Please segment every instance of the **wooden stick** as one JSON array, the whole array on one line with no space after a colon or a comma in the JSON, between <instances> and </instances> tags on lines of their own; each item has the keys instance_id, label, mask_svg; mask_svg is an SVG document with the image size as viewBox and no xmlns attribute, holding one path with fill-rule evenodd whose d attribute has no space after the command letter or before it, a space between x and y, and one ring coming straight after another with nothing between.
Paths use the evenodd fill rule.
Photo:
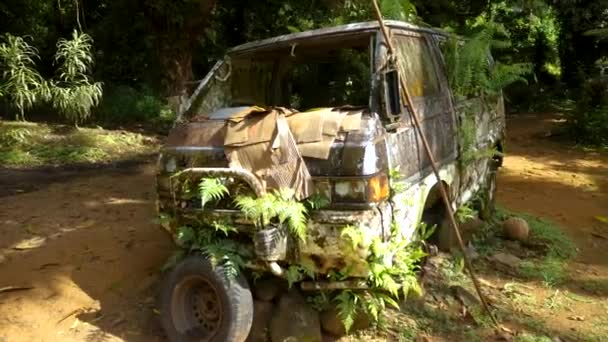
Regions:
<instances>
[{"instance_id":1,"label":"wooden stick","mask_svg":"<svg viewBox=\"0 0 608 342\"><path fill-rule=\"evenodd\" d=\"M495 326L499 327L498 323L490 310L484 295L482 294L479 282L475 275L458 227L453 210L450 203L446 189L440 177L436 162L431 151L429 144L421 128L420 122L404 79L404 75L399 74L399 78L403 100L405 100L416 131L417 131L421 139L426 154L429 158L433 172L439 185L440 194L448 214L451 227L452 227L457 238L458 244L463 255L463 259L465 264L484 309L490 317ZM388 47L389 53L394 58L399 57L393 52L395 51L388 31L383 19L377 0L372 0L376 16Z\"/></svg>"}]
</instances>

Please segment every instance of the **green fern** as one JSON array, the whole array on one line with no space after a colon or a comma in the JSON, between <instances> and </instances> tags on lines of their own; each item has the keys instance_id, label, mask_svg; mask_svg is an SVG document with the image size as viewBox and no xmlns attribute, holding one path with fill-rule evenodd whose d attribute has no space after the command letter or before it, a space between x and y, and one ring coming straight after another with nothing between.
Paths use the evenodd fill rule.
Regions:
<instances>
[{"instance_id":1,"label":"green fern","mask_svg":"<svg viewBox=\"0 0 608 342\"><path fill-rule=\"evenodd\" d=\"M234 233L238 231L238 230L227 221L223 220L217 220L219 221L212 221L211 225L215 230L217 232L221 232L226 238L230 233Z\"/></svg>"},{"instance_id":2,"label":"green fern","mask_svg":"<svg viewBox=\"0 0 608 342\"><path fill-rule=\"evenodd\" d=\"M491 22L488 22L476 33L464 41L455 37L450 38L444 45L444 55L448 72L449 81L457 95L464 98L497 93L510 84L518 81L527 82L524 76L532 72L530 63L506 64L492 62L489 51L493 48L498 49L508 48L510 44L507 32L502 25ZM505 37L501 41L498 37Z\"/></svg>"},{"instance_id":3,"label":"green fern","mask_svg":"<svg viewBox=\"0 0 608 342\"><path fill-rule=\"evenodd\" d=\"M350 290L344 290L338 295L334 299L337 303L338 315L344 326L346 332L349 332L354 322L361 301L359 295Z\"/></svg>"},{"instance_id":4,"label":"green fern","mask_svg":"<svg viewBox=\"0 0 608 342\"><path fill-rule=\"evenodd\" d=\"M273 223L275 223L281 226L285 225L293 237L302 241L306 241L307 213L306 207L303 204L296 201L292 190L281 190L273 193L269 193L257 198L246 196L238 196L235 200L236 205L246 217L254 222L256 228L261 229Z\"/></svg>"},{"instance_id":5,"label":"green fern","mask_svg":"<svg viewBox=\"0 0 608 342\"><path fill-rule=\"evenodd\" d=\"M211 201L218 201L222 199L226 195L230 193L227 188L221 180L217 178L202 178L198 186L200 196L201 200L201 204L202 208Z\"/></svg>"},{"instance_id":6,"label":"green fern","mask_svg":"<svg viewBox=\"0 0 608 342\"><path fill-rule=\"evenodd\" d=\"M325 196L319 193L315 193L307 199L306 198L306 203L309 209L314 210L318 210L326 207L330 204L330 200Z\"/></svg>"}]
</instances>

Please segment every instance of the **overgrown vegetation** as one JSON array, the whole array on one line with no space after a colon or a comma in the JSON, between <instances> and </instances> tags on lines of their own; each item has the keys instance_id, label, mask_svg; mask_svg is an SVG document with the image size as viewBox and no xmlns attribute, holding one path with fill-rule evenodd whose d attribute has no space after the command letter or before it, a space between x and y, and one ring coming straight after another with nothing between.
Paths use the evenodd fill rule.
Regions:
<instances>
[{"instance_id":1,"label":"overgrown vegetation","mask_svg":"<svg viewBox=\"0 0 608 342\"><path fill-rule=\"evenodd\" d=\"M495 95L508 85L518 81L527 83L525 76L531 72L531 63L517 63L507 64L491 60L489 55L492 49L507 49L512 45L508 39L508 33L502 25L492 22L487 22L482 24L477 28L478 32L469 37L465 37L464 41L457 37L450 38L444 45L444 53L450 84L456 95L465 98L481 96Z\"/></svg>"},{"instance_id":2,"label":"overgrown vegetation","mask_svg":"<svg viewBox=\"0 0 608 342\"><path fill-rule=\"evenodd\" d=\"M369 271L367 281L370 286L369 290L360 292L349 290L345 290L336 295L334 299L338 304L339 315L347 331L349 331L358 314L368 315L377 323L389 305L398 311L400 307L398 301L407 297L411 292L417 296L421 295L422 291L417 278L416 272L422 259L427 254L423 251L422 244L434 231L423 224L419 226L415 240L404 239L397 224L393 224L390 237L384 241L379 238L375 238L371 241L366 241L366 237L358 227L344 227L341 236L349 241L353 253L357 253L363 245L370 245L369 255L366 259ZM347 276L347 272L341 276Z\"/></svg>"},{"instance_id":3,"label":"overgrown vegetation","mask_svg":"<svg viewBox=\"0 0 608 342\"><path fill-rule=\"evenodd\" d=\"M11 105L18 109L17 119L25 120L25 110L29 109L35 105L40 105L47 101L67 120L77 124L88 118L92 108L98 104L102 95L101 83L91 83L89 74L93 65L92 46L92 38L88 35L74 30L71 40L60 39L57 44L57 50L54 61L58 64L57 79L48 81L41 76L36 69L34 59L38 58L38 51L23 39L9 34L5 36L5 40L0 46L0 65L5 69L0 80L0 96L5 95Z\"/></svg>"},{"instance_id":4,"label":"overgrown vegetation","mask_svg":"<svg viewBox=\"0 0 608 342\"><path fill-rule=\"evenodd\" d=\"M88 35L74 30L72 34L71 40L64 39L60 39L57 44L57 51L55 57L55 61L58 65L58 79L51 83L50 91L53 107L58 110L60 114L68 120L76 124L83 122L90 116L92 108L98 104L102 95L102 85L98 82L93 83L89 75L92 71L93 62L92 49L92 38Z\"/></svg>"},{"instance_id":5,"label":"overgrown vegetation","mask_svg":"<svg viewBox=\"0 0 608 342\"><path fill-rule=\"evenodd\" d=\"M104 0L94 2L7 0L1 9L5 19L0 24L0 33L5 33L6 49L2 50L2 59L10 62L1 69L4 75L0 91L6 105L2 116L24 118L34 109L43 118L55 118L57 109L68 116L68 122L84 119L106 125L132 123L166 126L172 115L167 108L167 97L182 97L191 90L193 80L200 79L228 47L249 41L292 32L373 19L371 2L366 0L316 0L312 2L272 0L255 2L202 0L178 1L157 0L145 2L130 0L115 2ZM459 44L470 45L471 65L458 69L453 74L462 93L478 93L480 85L493 92L515 79L525 79L527 83L517 82L505 88L505 98L511 110L557 110L552 104L568 99L578 103L576 110L570 112L569 125L572 136L581 144L606 145L606 109L600 105L588 105L585 98L587 80L600 77L605 69L608 44L605 34L607 5L605 1L537 0L493 0L488 2L443 0L430 2L419 0L381 0L380 4L386 18L410 21L425 26L440 27L470 39ZM57 65L53 57L56 41L70 37L75 27L95 40L96 80L103 82L106 93L105 99L99 99L98 84L89 78L88 83L56 80L62 92L55 92L57 106L45 102L38 108L33 105L50 94L42 81L51 79ZM478 47L486 43L506 47L494 51L495 62L491 68L484 67L485 56ZM99 109L92 108L98 99L102 101Z\"/></svg>"},{"instance_id":6,"label":"overgrown vegetation","mask_svg":"<svg viewBox=\"0 0 608 342\"><path fill-rule=\"evenodd\" d=\"M546 285L551 286L561 283L568 278L566 270L567 262L575 257L577 253L576 248L572 240L566 236L558 226L552 222L529 215L520 213L516 214L500 209L497 213L496 219L501 222L509 217L518 216L526 220L530 227L529 241L524 244L510 247L507 251L526 258L516 271L524 278L543 281ZM476 245L481 253L487 255L505 247L498 229L488 224L483 230L476 235ZM521 250L514 248L518 246Z\"/></svg>"},{"instance_id":7,"label":"overgrown vegetation","mask_svg":"<svg viewBox=\"0 0 608 342\"><path fill-rule=\"evenodd\" d=\"M48 87L45 81L35 68L35 61L38 57L38 51L23 38L13 36L9 33L4 36L4 41L0 46L0 66L2 69L2 77L0 80L0 97L5 97L17 110L16 118L19 120L25 120L25 111L29 109L40 100L48 99L49 96Z\"/></svg>"},{"instance_id":8,"label":"overgrown vegetation","mask_svg":"<svg viewBox=\"0 0 608 342\"><path fill-rule=\"evenodd\" d=\"M5 167L31 167L47 165L106 163L145 157L157 152L158 143L156 139L139 134L122 131L109 131L98 128L85 128L77 129L67 126L50 125L16 122L0 122L0 164Z\"/></svg>"},{"instance_id":9,"label":"overgrown vegetation","mask_svg":"<svg viewBox=\"0 0 608 342\"><path fill-rule=\"evenodd\" d=\"M241 195L236 197L235 201L236 205L247 218L254 222L257 229L261 229L275 224L280 230L287 229L291 236L301 242L306 242L306 225L307 219L306 215L307 211L304 204L297 202L294 197L296 193L291 189L282 189L273 193L267 193L260 197L256 198Z\"/></svg>"}]
</instances>

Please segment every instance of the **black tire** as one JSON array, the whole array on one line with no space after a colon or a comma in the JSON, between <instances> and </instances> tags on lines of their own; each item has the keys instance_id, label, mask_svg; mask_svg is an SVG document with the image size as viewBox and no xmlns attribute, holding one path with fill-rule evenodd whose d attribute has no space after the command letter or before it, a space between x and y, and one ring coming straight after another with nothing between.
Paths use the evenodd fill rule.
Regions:
<instances>
[{"instance_id":1,"label":"black tire","mask_svg":"<svg viewBox=\"0 0 608 342\"><path fill-rule=\"evenodd\" d=\"M428 243L435 245L440 251L449 252L452 247L455 246L456 237L450 224L445 207L443 201L439 200L434 205L423 212L422 221L429 227L435 226L435 231L429 239Z\"/></svg>"},{"instance_id":2,"label":"black tire","mask_svg":"<svg viewBox=\"0 0 608 342\"><path fill-rule=\"evenodd\" d=\"M224 269L220 266L212 267L211 263L204 256L190 256L179 263L169 272L163 280L160 297L161 322L170 342L190 342L198 341L221 342L229 341L240 342L245 341L251 328L253 317L253 299L247 282L243 276L239 274L236 278L228 280L224 274Z\"/></svg>"},{"instance_id":3,"label":"black tire","mask_svg":"<svg viewBox=\"0 0 608 342\"><path fill-rule=\"evenodd\" d=\"M479 210L479 216L482 220L486 221L490 221L494 218L497 187L497 175L498 165L495 160L490 160L489 172L484 183L483 192L481 197L482 199Z\"/></svg>"}]
</instances>

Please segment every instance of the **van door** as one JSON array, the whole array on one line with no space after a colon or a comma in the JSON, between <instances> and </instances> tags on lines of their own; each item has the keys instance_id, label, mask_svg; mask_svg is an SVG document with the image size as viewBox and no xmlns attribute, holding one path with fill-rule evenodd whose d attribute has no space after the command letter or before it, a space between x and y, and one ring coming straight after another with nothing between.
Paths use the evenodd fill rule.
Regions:
<instances>
[{"instance_id":1,"label":"van door","mask_svg":"<svg viewBox=\"0 0 608 342\"><path fill-rule=\"evenodd\" d=\"M394 46L398 57L397 67L400 74L404 78L421 124L422 131L429 143L434 159L440 166L455 161L457 157L456 128L456 120L451 103L450 92L445 75L436 57L434 44L428 35L415 32L405 31L393 31ZM402 107L401 123L397 131L388 137L389 164L392 167L399 167L400 172L409 183L414 182L427 176L432 172L430 160L424 150L423 144L414 128L408 109Z\"/></svg>"}]
</instances>

